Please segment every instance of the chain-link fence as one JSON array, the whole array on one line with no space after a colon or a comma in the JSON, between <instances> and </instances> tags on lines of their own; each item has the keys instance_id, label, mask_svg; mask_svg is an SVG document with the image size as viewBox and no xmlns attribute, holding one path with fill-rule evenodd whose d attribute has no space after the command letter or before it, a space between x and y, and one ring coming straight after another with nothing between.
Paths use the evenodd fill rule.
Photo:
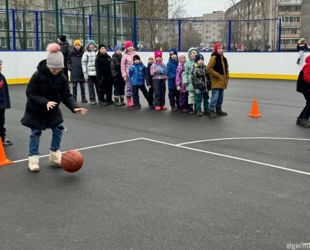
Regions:
<instances>
[{"instance_id":1,"label":"chain-link fence","mask_svg":"<svg viewBox=\"0 0 310 250\"><path fill-rule=\"evenodd\" d=\"M151 51L157 49L167 50L174 47L181 51L186 51L191 47L195 47L203 51L211 51L215 42L219 41L224 44L227 51L281 51L281 19L257 20L226 20L210 21L197 18L169 19L141 18L136 16L136 2L126 1L122 3L78 8L60 9L56 11L38 11L16 10L11 9L7 12L0 9L0 50L45 50L47 44L56 41L59 34L65 34L70 44L76 39L80 39L84 43L89 39L94 39L98 43L103 43L112 48L117 44L121 44L126 40L132 40L139 51Z\"/></svg>"}]
</instances>

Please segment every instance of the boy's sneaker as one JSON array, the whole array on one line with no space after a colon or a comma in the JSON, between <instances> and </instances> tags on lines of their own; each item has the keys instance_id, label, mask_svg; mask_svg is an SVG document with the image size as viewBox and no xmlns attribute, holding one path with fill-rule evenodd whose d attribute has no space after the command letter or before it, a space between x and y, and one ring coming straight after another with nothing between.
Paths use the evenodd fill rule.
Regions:
<instances>
[{"instance_id":1,"label":"boy's sneaker","mask_svg":"<svg viewBox=\"0 0 310 250\"><path fill-rule=\"evenodd\" d=\"M96 105L98 103L95 101L90 101L91 106L92 105Z\"/></svg>"},{"instance_id":2,"label":"boy's sneaker","mask_svg":"<svg viewBox=\"0 0 310 250\"><path fill-rule=\"evenodd\" d=\"M310 121L307 119L301 119L300 121L300 125L303 127L308 128L310 128Z\"/></svg>"},{"instance_id":3,"label":"boy's sneaker","mask_svg":"<svg viewBox=\"0 0 310 250\"><path fill-rule=\"evenodd\" d=\"M178 112L180 110L176 107L172 107L171 111L174 112Z\"/></svg>"},{"instance_id":4,"label":"boy's sneaker","mask_svg":"<svg viewBox=\"0 0 310 250\"><path fill-rule=\"evenodd\" d=\"M10 139L4 138L3 137L2 142L3 146L9 146L13 145L13 143Z\"/></svg>"},{"instance_id":5,"label":"boy's sneaker","mask_svg":"<svg viewBox=\"0 0 310 250\"><path fill-rule=\"evenodd\" d=\"M221 109L217 110L216 111L217 116L227 116L228 115L225 111L224 113Z\"/></svg>"},{"instance_id":6,"label":"boy's sneaker","mask_svg":"<svg viewBox=\"0 0 310 250\"><path fill-rule=\"evenodd\" d=\"M197 114L198 117L202 117L203 115L204 114L200 111L198 111Z\"/></svg>"}]
</instances>

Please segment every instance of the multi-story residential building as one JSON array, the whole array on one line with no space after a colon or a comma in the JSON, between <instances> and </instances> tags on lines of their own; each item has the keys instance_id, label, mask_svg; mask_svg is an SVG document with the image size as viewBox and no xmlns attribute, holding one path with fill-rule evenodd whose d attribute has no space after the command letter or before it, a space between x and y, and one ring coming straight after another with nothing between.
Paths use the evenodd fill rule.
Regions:
<instances>
[{"instance_id":1,"label":"multi-story residential building","mask_svg":"<svg viewBox=\"0 0 310 250\"><path fill-rule=\"evenodd\" d=\"M226 20L240 20L238 21L232 21L232 47L239 47L244 49L275 50L279 48L279 39L279 32L281 36L280 44L282 50L295 50L297 41L301 36L310 39L310 31L306 27L310 20L310 1L306 0L242 0L227 10L225 16ZM279 18L281 21L281 30L279 30L280 24ZM246 20L257 20L247 22Z\"/></svg>"},{"instance_id":2,"label":"multi-story residential building","mask_svg":"<svg viewBox=\"0 0 310 250\"><path fill-rule=\"evenodd\" d=\"M228 24L224 21L225 13L222 11L214 11L213 13L205 14L203 16L203 22L202 39L202 43L204 43L206 47L211 47L215 43L213 42L219 41L223 42L224 40L224 34L225 28Z\"/></svg>"}]
</instances>

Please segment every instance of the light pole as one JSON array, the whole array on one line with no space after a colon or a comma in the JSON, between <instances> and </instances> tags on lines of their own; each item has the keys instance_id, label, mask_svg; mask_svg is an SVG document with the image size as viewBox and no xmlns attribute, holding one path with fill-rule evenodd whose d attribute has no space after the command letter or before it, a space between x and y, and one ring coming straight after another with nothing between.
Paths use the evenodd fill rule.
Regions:
<instances>
[{"instance_id":1,"label":"light pole","mask_svg":"<svg viewBox=\"0 0 310 250\"><path fill-rule=\"evenodd\" d=\"M6 37L7 49L9 50L11 49L10 40L10 25L9 18L10 20L9 13L9 0L6 0L5 4L6 8Z\"/></svg>"}]
</instances>

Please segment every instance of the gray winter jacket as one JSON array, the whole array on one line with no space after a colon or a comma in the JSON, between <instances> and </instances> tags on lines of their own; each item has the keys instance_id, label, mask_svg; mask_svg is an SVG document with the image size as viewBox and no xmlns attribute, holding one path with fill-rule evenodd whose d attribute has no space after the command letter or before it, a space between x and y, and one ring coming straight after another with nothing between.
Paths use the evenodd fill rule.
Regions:
<instances>
[{"instance_id":1,"label":"gray winter jacket","mask_svg":"<svg viewBox=\"0 0 310 250\"><path fill-rule=\"evenodd\" d=\"M95 59L96 61L97 51L97 47L95 44L95 50L90 51L89 46L90 44L88 43L86 47L86 50L83 55L82 60L82 64L83 72L85 80L89 79L88 78L88 76L96 76Z\"/></svg>"}]
</instances>

